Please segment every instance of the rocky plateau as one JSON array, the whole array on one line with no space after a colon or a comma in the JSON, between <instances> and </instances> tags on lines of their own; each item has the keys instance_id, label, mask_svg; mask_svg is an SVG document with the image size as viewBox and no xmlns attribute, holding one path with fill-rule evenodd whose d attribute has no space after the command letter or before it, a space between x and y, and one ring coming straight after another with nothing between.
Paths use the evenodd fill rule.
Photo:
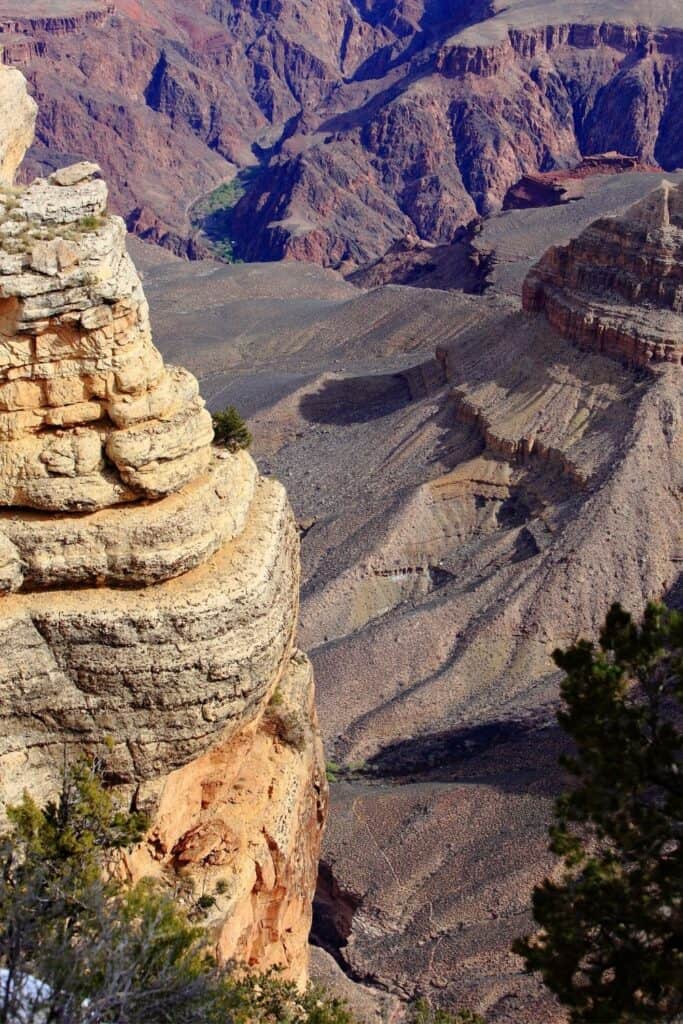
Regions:
<instances>
[{"instance_id":1,"label":"rocky plateau","mask_svg":"<svg viewBox=\"0 0 683 1024\"><path fill-rule=\"evenodd\" d=\"M0 204L0 627L5 653L0 670L0 797L3 809L26 789L41 800L56 787L65 760L86 752L102 759L107 779L132 806L145 809L152 819L149 837L128 861L132 877L156 873L172 886L192 881L201 888L223 881L209 921L219 955L262 969L277 965L298 982L307 978L311 904L326 806L326 786L309 661L297 650L295 638L299 599L299 541L284 487L261 476L249 455L213 446L213 426L192 374L166 364L152 342L148 308L138 274L127 251L125 222L109 213L107 187L95 163L74 164L20 188L13 185L14 172L32 132L36 108L18 71L1 68L0 112L14 111L2 124L3 174Z\"/></svg>"}]
</instances>

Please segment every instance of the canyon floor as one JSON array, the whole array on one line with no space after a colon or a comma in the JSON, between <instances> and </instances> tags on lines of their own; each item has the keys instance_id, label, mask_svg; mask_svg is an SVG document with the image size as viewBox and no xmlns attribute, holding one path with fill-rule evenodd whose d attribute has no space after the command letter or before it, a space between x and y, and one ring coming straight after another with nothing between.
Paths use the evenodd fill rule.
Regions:
<instances>
[{"instance_id":1,"label":"canyon floor","mask_svg":"<svg viewBox=\"0 0 683 1024\"><path fill-rule=\"evenodd\" d=\"M314 928L316 972L342 988L368 1017L390 1020L400 1002L422 992L450 1006L471 1006L501 1024L561 1020L560 1012L508 951L513 938L530 927L529 890L550 866L545 841L552 800L561 782L556 765L562 741L554 723L558 679L548 655L582 631L594 632L612 599L634 606L665 590L677 601L683 541L666 460L653 457L662 436L657 424L680 399L679 380L648 375L564 341L541 317L521 312L520 291L527 271L551 244L564 244L600 216L618 214L651 191L664 174L631 173L591 180L583 199L551 208L512 211L490 218L468 244L481 258L480 295L444 290L393 285L359 290L334 271L299 263L228 265L185 262L134 240L132 247L150 301L156 341L166 359L190 367L212 409L235 403L250 420L260 470L285 482L303 534L302 644L314 660L320 716L333 777L331 822L325 842ZM545 439L532 453L520 452L531 417Z\"/></svg>"}]
</instances>

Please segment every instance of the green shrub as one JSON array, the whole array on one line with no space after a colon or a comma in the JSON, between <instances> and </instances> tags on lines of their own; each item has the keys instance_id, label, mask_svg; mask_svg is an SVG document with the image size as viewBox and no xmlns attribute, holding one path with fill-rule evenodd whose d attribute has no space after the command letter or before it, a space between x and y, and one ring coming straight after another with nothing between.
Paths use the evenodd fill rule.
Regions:
<instances>
[{"instance_id":1,"label":"green shrub","mask_svg":"<svg viewBox=\"0 0 683 1024\"><path fill-rule=\"evenodd\" d=\"M301 713L294 709L282 706L282 701L276 705L271 701L264 714L264 724L279 740L300 753L305 749L308 734L305 722Z\"/></svg>"},{"instance_id":2,"label":"green shrub","mask_svg":"<svg viewBox=\"0 0 683 1024\"><path fill-rule=\"evenodd\" d=\"M415 1001L411 1006L408 1012L408 1024L485 1024L484 1018L468 1009L453 1012L433 1007L428 1000L423 998Z\"/></svg>"},{"instance_id":3,"label":"green shrub","mask_svg":"<svg viewBox=\"0 0 683 1024\"><path fill-rule=\"evenodd\" d=\"M152 1024L354 1024L344 1005L312 987L303 994L275 974L242 977L216 963L204 929L188 919L186 912L156 881L145 880L131 887L110 872L119 853L140 840L147 825L141 816L118 810L91 766L82 763L65 770L60 798L42 808L27 795L9 814L9 829L0 839L0 967L6 972L0 990L0 1020L36 1024L52 1021L62 1024ZM202 895L196 903L213 906L213 897Z\"/></svg>"},{"instance_id":4,"label":"green shrub","mask_svg":"<svg viewBox=\"0 0 683 1024\"><path fill-rule=\"evenodd\" d=\"M102 226L103 222L102 218L94 215L87 215L78 220L78 229L83 232L90 232L97 231Z\"/></svg>"},{"instance_id":5,"label":"green shrub","mask_svg":"<svg viewBox=\"0 0 683 1024\"><path fill-rule=\"evenodd\" d=\"M284 703L284 699L281 688L277 685L270 699L269 703L269 707L276 707L280 706Z\"/></svg>"},{"instance_id":6,"label":"green shrub","mask_svg":"<svg viewBox=\"0 0 683 1024\"><path fill-rule=\"evenodd\" d=\"M216 443L223 445L233 452L250 447L253 439L244 420L233 405L224 410L213 414L213 424Z\"/></svg>"}]
</instances>

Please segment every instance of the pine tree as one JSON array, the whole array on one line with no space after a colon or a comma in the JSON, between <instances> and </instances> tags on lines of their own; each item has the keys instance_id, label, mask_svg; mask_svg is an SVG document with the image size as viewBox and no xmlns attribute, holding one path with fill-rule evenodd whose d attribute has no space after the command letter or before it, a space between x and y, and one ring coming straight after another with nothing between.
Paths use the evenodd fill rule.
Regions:
<instances>
[{"instance_id":1,"label":"pine tree","mask_svg":"<svg viewBox=\"0 0 683 1024\"><path fill-rule=\"evenodd\" d=\"M242 976L216 963L206 932L168 890L148 879L131 887L116 877L116 854L140 841L147 825L142 817L118 809L90 764L83 762L65 769L60 797L41 808L29 795L9 811L9 829L0 839L0 1024L256 1024L355 1024L344 1004L311 987L304 994L273 972L264 976Z\"/></svg>"},{"instance_id":2,"label":"pine tree","mask_svg":"<svg viewBox=\"0 0 683 1024\"><path fill-rule=\"evenodd\" d=\"M253 438L248 429L245 421L234 406L230 406L223 411L213 414L214 435L216 443L223 445L233 452L243 449L247 449L251 446Z\"/></svg>"},{"instance_id":3,"label":"pine tree","mask_svg":"<svg viewBox=\"0 0 683 1024\"><path fill-rule=\"evenodd\" d=\"M559 723L573 741L574 753L562 760L575 786L558 800L550 847L562 860L561 875L536 887L533 899L534 917L541 930L515 943L514 949L525 958L527 970L540 972L545 983L569 1009L574 1024L623 1024L648 1021L674 1021L683 1011L683 696L683 615L656 605L649 605L640 627L617 604L609 611L598 648L583 640L554 658L565 674Z\"/></svg>"}]
</instances>

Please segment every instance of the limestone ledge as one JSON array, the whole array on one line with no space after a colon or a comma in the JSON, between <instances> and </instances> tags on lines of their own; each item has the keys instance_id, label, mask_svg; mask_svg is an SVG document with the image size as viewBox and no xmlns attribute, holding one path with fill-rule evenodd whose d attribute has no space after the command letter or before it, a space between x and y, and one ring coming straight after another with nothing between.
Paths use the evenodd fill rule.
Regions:
<instances>
[{"instance_id":1,"label":"limestone ledge","mask_svg":"<svg viewBox=\"0 0 683 1024\"><path fill-rule=\"evenodd\" d=\"M244 530L257 483L257 469L247 452L230 453L218 451L206 474L158 502L112 508L89 514L49 514L10 510L0 511L0 590L11 591L111 584L130 586L154 584L185 573L199 565Z\"/></svg>"},{"instance_id":2,"label":"limestone ledge","mask_svg":"<svg viewBox=\"0 0 683 1024\"><path fill-rule=\"evenodd\" d=\"M322 830L328 804L323 752L314 707L312 670L307 658L295 651L277 686L277 697L254 722L195 761L158 782L141 787L139 801L157 808L148 839L127 861L132 878L158 876L172 884L179 879L196 879L196 891L214 892L223 883L207 921L221 960L234 960L261 970L274 966L284 969L285 976L299 983L307 980L308 942Z\"/></svg>"},{"instance_id":3,"label":"limestone ledge","mask_svg":"<svg viewBox=\"0 0 683 1024\"><path fill-rule=\"evenodd\" d=\"M68 747L102 751L103 738L110 737L114 748L106 754L113 779L131 786L166 774L205 752L220 737L224 740L253 719L289 654L297 617L299 576L297 531L284 489L276 481L259 480L244 531L196 568L177 579L137 590L103 588L14 594L3 597L0 635L6 654L0 668L0 798L16 801L28 779L37 798L50 790Z\"/></svg>"},{"instance_id":4,"label":"limestone ledge","mask_svg":"<svg viewBox=\"0 0 683 1024\"><path fill-rule=\"evenodd\" d=\"M633 366L648 368L655 363L666 362L683 365L683 350L680 339L683 328L683 318L672 313L661 312L656 316L635 306L625 306L577 293L571 294L547 282L543 286L541 299L537 298L532 282L525 285L526 307L530 312L542 308L549 324L568 340L574 342L578 347L599 352L609 357L622 360Z\"/></svg>"}]
</instances>

